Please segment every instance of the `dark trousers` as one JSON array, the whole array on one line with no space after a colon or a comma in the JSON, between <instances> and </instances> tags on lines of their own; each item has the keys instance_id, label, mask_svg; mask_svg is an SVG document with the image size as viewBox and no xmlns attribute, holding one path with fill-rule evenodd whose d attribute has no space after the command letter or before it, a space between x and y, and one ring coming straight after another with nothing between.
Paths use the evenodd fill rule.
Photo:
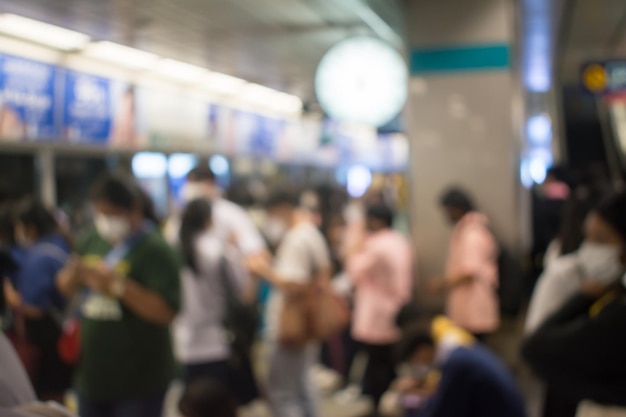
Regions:
<instances>
[{"instance_id":1,"label":"dark trousers","mask_svg":"<svg viewBox=\"0 0 626 417\"><path fill-rule=\"evenodd\" d=\"M183 379L186 384L198 378L206 378L213 379L220 382L229 389L239 405L245 406L251 403L259 397L259 392L252 366L249 356L241 355L236 362L225 360L194 364L186 364L183 369Z\"/></svg>"},{"instance_id":2,"label":"dark trousers","mask_svg":"<svg viewBox=\"0 0 626 417\"><path fill-rule=\"evenodd\" d=\"M117 402L102 402L92 401L80 396L79 399L79 415L82 417L158 417L162 415L165 392L161 392L152 396Z\"/></svg>"},{"instance_id":3,"label":"dark trousers","mask_svg":"<svg viewBox=\"0 0 626 417\"><path fill-rule=\"evenodd\" d=\"M228 361L225 360L221 361L217 361L194 364L186 364L183 369L183 377L185 384L199 378L209 378L220 382L226 386L230 386L231 382L229 366Z\"/></svg>"},{"instance_id":4,"label":"dark trousers","mask_svg":"<svg viewBox=\"0 0 626 417\"><path fill-rule=\"evenodd\" d=\"M363 394L373 399L374 405L377 409L384 394L389 388L396 377L394 355L393 356L394 345L376 345L364 344L363 347L368 356L368 363L365 372L363 383Z\"/></svg>"}]
</instances>

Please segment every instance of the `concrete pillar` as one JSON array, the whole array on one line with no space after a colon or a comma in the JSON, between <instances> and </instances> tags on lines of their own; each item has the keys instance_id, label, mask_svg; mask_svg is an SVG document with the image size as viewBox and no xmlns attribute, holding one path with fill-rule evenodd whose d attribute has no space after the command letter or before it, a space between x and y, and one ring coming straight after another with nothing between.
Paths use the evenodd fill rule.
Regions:
<instances>
[{"instance_id":1,"label":"concrete pillar","mask_svg":"<svg viewBox=\"0 0 626 417\"><path fill-rule=\"evenodd\" d=\"M457 185L469 190L480 209L488 215L499 238L515 246L519 243L521 230L519 200L521 189L519 178L520 127L514 116L520 108L517 77L513 69L513 45L514 33L513 4L511 0L409 0L407 4L408 33L411 69L410 100L405 114L411 143L410 173L411 177L413 233L417 244L422 283L434 275L442 275L450 229L437 205L440 195L449 185Z\"/></svg>"}]
</instances>

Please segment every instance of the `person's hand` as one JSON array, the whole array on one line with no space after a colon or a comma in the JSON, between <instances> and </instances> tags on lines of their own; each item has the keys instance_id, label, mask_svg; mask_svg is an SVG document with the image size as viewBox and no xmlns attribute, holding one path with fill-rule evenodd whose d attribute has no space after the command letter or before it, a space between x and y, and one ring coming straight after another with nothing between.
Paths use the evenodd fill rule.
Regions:
<instances>
[{"instance_id":1,"label":"person's hand","mask_svg":"<svg viewBox=\"0 0 626 417\"><path fill-rule=\"evenodd\" d=\"M114 289L117 283L124 280L122 277L103 263L102 263L97 266L86 268L82 275L84 283L87 286L93 291L109 295L114 295Z\"/></svg>"},{"instance_id":2,"label":"person's hand","mask_svg":"<svg viewBox=\"0 0 626 417\"><path fill-rule=\"evenodd\" d=\"M436 277L430 279L427 284L427 292L434 295L438 295L441 294L446 291L447 287L447 283L445 279L445 278Z\"/></svg>"},{"instance_id":3,"label":"person's hand","mask_svg":"<svg viewBox=\"0 0 626 417\"><path fill-rule=\"evenodd\" d=\"M418 381L411 377L404 377L397 380L393 385L393 390L400 393L404 394L416 389L419 386Z\"/></svg>"},{"instance_id":4,"label":"person's hand","mask_svg":"<svg viewBox=\"0 0 626 417\"><path fill-rule=\"evenodd\" d=\"M20 295L9 280L8 278L4 278L3 287L5 299L8 306L14 309L16 309L22 306L22 300Z\"/></svg>"},{"instance_id":5,"label":"person's hand","mask_svg":"<svg viewBox=\"0 0 626 417\"><path fill-rule=\"evenodd\" d=\"M256 255L258 256L253 256L246 259L246 266L251 273L261 277L265 277L266 278L270 276L272 270L270 262L267 257L260 255Z\"/></svg>"}]
</instances>

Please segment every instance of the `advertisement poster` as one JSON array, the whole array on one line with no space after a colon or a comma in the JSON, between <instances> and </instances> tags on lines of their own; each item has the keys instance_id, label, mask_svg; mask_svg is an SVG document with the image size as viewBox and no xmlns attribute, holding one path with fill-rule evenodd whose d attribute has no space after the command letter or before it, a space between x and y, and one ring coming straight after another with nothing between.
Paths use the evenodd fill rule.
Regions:
<instances>
[{"instance_id":1,"label":"advertisement poster","mask_svg":"<svg viewBox=\"0 0 626 417\"><path fill-rule=\"evenodd\" d=\"M53 139L59 136L58 126L55 120L54 104L56 98L55 89L57 70L54 66L22 58L5 55L0 55L0 138L4 140L39 139Z\"/></svg>"},{"instance_id":2,"label":"advertisement poster","mask_svg":"<svg viewBox=\"0 0 626 417\"><path fill-rule=\"evenodd\" d=\"M256 128L251 138L250 148L253 155L259 157L270 157L274 156L275 150L278 140L280 134L285 125L283 121L267 117L257 116Z\"/></svg>"},{"instance_id":3,"label":"advertisement poster","mask_svg":"<svg viewBox=\"0 0 626 417\"><path fill-rule=\"evenodd\" d=\"M72 142L81 142L107 145L124 148L136 146L135 103L135 91L133 87L125 83L113 81L105 78L68 70L65 74L65 95L63 119L64 136Z\"/></svg>"},{"instance_id":4,"label":"advertisement poster","mask_svg":"<svg viewBox=\"0 0 626 417\"><path fill-rule=\"evenodd\" d=\"M182 150L191 150L198 146L205 146L209 143L210 133L206 121L207 110L209 106L208 102L199 99L176 88L169 88L143 87L138 90L138 121L142 138L151 146L155 147Z\"/></svg>"}]
</instances>

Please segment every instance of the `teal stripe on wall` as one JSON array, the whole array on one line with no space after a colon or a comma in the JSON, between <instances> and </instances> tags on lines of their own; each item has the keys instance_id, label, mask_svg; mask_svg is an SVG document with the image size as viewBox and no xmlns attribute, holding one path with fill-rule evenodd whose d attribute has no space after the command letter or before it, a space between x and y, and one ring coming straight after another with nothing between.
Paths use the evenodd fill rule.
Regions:
<instances>
[{"instance_id":1,"label":"teal stripe on wall","mask_svg":"<svg viewBox=\"0 0 626 417\"><path fill-rule=\"evenodd\" d=\"M506 70L510 68L511 60L510 55L510 46L507 44L495 44L491 45L469 46L452 47L435 49L414 49L411 51L410 62L411 74L416 75L432 73L472 71L501 70Z\"/></svg>"}]
</instances>

